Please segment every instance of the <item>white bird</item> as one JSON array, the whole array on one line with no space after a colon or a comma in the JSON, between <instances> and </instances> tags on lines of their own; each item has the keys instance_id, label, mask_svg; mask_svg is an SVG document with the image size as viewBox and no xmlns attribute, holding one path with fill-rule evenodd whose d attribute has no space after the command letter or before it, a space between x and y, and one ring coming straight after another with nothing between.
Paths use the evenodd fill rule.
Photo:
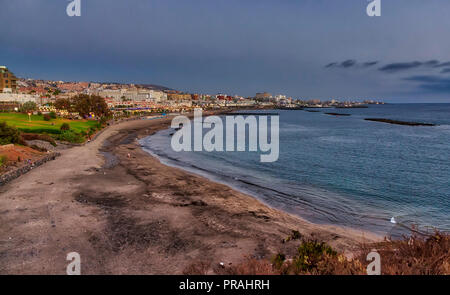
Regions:
<instances>
[{"instance_id":1,"label":"white bird","mask_svg":"<svg viewBox=\"0 0 450 295\"><path fill-rule=\"evenodd\" d=\"M391 223L396 224L397 223L394 217L392 217L390 221Z\"/></svg>"}]
</instances>

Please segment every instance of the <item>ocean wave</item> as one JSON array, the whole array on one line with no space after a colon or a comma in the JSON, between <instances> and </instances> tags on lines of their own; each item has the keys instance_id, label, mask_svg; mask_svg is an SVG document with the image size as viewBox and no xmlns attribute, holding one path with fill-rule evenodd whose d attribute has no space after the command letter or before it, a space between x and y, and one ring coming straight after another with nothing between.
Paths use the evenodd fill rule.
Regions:
<instances>
[{"instance_id":1,"label":"ocean wave","mask_svg":"<svg viewBox=\"0 0 450 295\"><path fill-rule=\"evenodd\" d=\"M358 140L343 136L321 136L323 137L319 137L319 140L336 143L341 143L354 144L358 142Z\"/></svg>"}]
</instances>

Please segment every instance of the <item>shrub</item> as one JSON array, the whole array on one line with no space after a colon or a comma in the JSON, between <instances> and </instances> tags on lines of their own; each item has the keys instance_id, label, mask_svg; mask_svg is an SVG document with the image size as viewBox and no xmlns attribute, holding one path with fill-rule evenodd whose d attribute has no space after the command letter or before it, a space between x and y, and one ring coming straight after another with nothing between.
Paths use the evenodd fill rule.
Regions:
<instances>
[{"instance_id":1,"label":"shrub","mask_svg":"<svg viewBox=\"0 0 450 295\"><path fill-rule=\"evenodd\" d=\"M70 130L70 125L67 123L63 123L60 128L61 131L65 131Z\"/></svg>"},{"instance_id":2,"label":"shrub","mask_svg":"<svg viewBox=\"0 0 450 295\"><path fill-rule=\"evenodd\" d=\"M316 241L305 241L299 246L297 256L293 258L294 273L300 273L303 271L310 271L315 268L316 268L321 259L323 259L324 255L332 256L336 256L338 254L331 247L326 244L322 242L320 243Z\"/></svg>"},{"instance_id":3,"label":"shrub","mask_svg":"<svg viewBox=\"0 0 450 295\"><path fill-rule=\"evenodd\" d=\"M49 113L50 118L52 119L56 119L57 117L56 113L53 111Z\"/></svg>"},{"instance_id":4,"label":"shrub","mask_svg":"<svg viewBox=\"0 0 450 295\"><path fill-rule=\"evenodd\" d=\"M103 126L107 123L108 119L107 117L101 117L100 122L100 124L98 125Z\"/></svg>"},{"instance_id":5,"label":"shrub","mask_svg":"<svg viewBox=\"0 0 450 295\"><path fill-rule=\"evenodd\" d=\"M7 157L4 155L0 155L0 167L6 164L7 162Z\"/></svg>"},{"instance_id":6,"label":"shrub","mask_svg":"<svg viewBox=\"0 0 450 295\"><path fill-rule=\"evenodd\" d=\"M44 114L43 116L43 120L46 121L50 121L51 120L51 116L48 114Z\"/></svg>"},{"instance_id":7,"label":"shrub","mask_svg":"<svg viewBox=\"0 0 450 295\"><path fill-rule=\"evenodd\" d=\"M54 134L57 135L61 133L61 131L57 129L43 128L38 128L34 129L28 128L19 128L20 131L27 133L31 133L35 134L40 133Z\"/></svg>"},{"instance_id":8,"label":"shrub","mask_svg":"<svg viewBox=\"0 0 450 295\"><path fill-rule=\"evenodd\" d=\"M382 258L382 274L399 275L450 275L450 235L437 232L431 235L420 235L415 233L411 236L400 240L382 242L375 245L366 245L361 252L360 261L364 261L366 255L375 247Z\"/></svg>"},{"instance_id":9,"label":"shrub","mask_svg":"<svg viewBox=\"0 0 450 295\"><path fill-rule=\"evenodd\" d=\"M284 254L278 254L272 261L248 259L236 265L229 267L213 269L216 274L250 275L255 274L269 275L274 274L301 274L324 275L367 275L366 267L369 263L366 259L368 253L376 249L382 258L382 274L387 275L450 275L450 235L437 232L431 235L414 234L401 240L391 241L387 240L377 243L372 243L360 246L355 258L349 259L342 254L339 254L326 244L315 241L307 241L302 243L298 249L297 254L291 259L284 259ZM196 268L192 266L186 270L193 274L197 274Z\"/></svg>"},{"instance_id":10,"label":"shrub","mask_svg":"<svg viewBox=\"0 0 450 295\"><path fill-rule=\"evenodd\" d=\"M84 142L84 138L81 134L77 133L72 130L66 130L68 131L64 131L58 136L59 140L64 141L65 141L72 143L80 143Z\"/></svg>"},{"instance_id":11,"label":"shrub","mask_svg":"<svg viewBox=\"0 0 450 295\"><path fill-rule=\"evenodd\" d=\"M275 255L273 259L272 260L272 264L273 264L275 268L280 269L285 261L286 259L285 255L280 253L276 255Z\"/></svg>"},{"instance_id":12,"label":"shrub","mask_svg":"<svg viewBox=\"0 0 450 295\"><path fill-rule=\"evenodd\" d=\"M286 238L282 240L282 243L284 243L288 242L292 240L298 240L302 238L302 236L299 231L295 230L292 230L292 233Z\"/></svg>"},{"instance_id":13,"label":"shrub","mask_svg":"<svg viewBox=\"0 0 450 295\"><path fill-rule=\"evenodd\" d=\"M31 101L27 101L29 102L25 102L20 108L20 111L25 113L30 112L31 112L37 109L37 107L36 103L35 103Z\"/></svg>"},{"instance_id":14,"label":"shrub","mask_svg":"<svg viewBox=\"0 0 450 295\"><path fill-rule=\"evenodd\" d=\"M21 141L20 133L15 127L9 126L4 122L0 122L0 145L2 145L14 143L20 143Z\"/></svg>"}]
</instances>

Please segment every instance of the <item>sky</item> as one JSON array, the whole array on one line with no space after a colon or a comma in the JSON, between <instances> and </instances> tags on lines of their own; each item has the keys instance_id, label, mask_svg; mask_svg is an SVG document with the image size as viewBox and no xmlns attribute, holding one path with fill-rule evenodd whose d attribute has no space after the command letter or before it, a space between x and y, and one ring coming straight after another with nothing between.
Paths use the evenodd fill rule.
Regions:
<instances>
[{"instance_id":1,"label":"sky","mask_svg":"<svg viewBox=\"0 0 450 295\"><path fill-rule=\"evenodd\" d=\"M18 77L71 81L90 81L156 84L187 92L251 96L264 91L274 94L284 94L296 98L341 99L377 99L389 102L450 102L450 0L381 0L381 17L369 17L366 13L367 0L188 0L81 0L81 16L70 17L65 13L69 0L0 0L0 65L7 65Z\"/></svg>"}]
</instances>

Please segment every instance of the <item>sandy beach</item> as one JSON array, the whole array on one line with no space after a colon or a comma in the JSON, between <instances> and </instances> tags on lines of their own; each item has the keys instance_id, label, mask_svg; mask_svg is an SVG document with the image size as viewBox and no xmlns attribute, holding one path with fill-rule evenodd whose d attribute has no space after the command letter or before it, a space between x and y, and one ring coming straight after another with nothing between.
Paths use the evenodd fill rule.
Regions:
<instances>
[{"instance_id":1,"label":"sandy beach","mask_svg":"<svg viewBox=\"0 0 450 295\"><path fill-rule=\"evenodd\" d=\"M66 255L70 252L80 252L82 274L181 274L186 267L196 261L223 262L228 265L241 261L247 256L270 259L276 253L294 253L299 241L281 242L296 229L304 237L326 242L336 249L349 254L360 243L372 242L380 238L370 233L334 226L312 224L300 218L268 207L252 197L234 190L227 186L161 163L140 148L139 139L169 126L170 118L164 119L128 121L109 126L91 142L83 146L63 150L59 158L35 169L0 188L0 274L66 274Z\"/></svg>"}]
</instances>

